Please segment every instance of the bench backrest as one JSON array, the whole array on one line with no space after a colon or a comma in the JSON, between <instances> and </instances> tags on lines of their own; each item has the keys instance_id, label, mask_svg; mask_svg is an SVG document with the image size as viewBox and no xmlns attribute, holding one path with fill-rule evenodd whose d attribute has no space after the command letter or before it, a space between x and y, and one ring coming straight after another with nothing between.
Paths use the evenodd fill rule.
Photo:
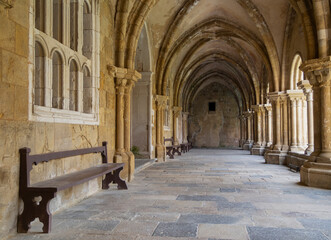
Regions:
<instances>
[{"instance_id":1,"label":"bench backrest","mask_svg":"<svg viewBox=\"0 0 331 240\"><path fill-rule=\"evenodd\" d=\"M171 145L174 145L174 142L173 138L164 138L164 145L167 141L171 142Z\"/></svg>"},{"instance_id":2,"label":"bench backrest","mask_svg":"<svg viewBox=\"0 0 331 240\"><path fill-rule=\"evenodd\" d=\"M107 142L102 142L102 146L98 147L88 148L58 152L54 152L42 154L30 155L31 149L29 148L23 148L19 149L20 157L20 189L30 187L30 172L32 169L32 165L35 164L35 165L52 160L64 158L81 155L93 153L101 153L102 159L102 163L108 163L107 154Z\"/></svg>"}]
</instances>

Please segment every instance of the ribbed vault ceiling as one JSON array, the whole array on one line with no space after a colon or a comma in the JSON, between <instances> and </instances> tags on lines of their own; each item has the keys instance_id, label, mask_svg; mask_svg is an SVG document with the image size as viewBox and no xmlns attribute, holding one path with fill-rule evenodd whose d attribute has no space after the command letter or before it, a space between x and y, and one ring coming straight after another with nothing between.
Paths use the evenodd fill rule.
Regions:
<instances>
[{"instance_id":1,"label":"ribbed vault ceiling","mask_svg":"<svg viewBox=\"0 0 331 240\"><path fill-rule=\"evenodd\" d=\"M263 96L267 90L278 90L280 81L280 63L283 52L284 38L289 10L293 1L284 0L157 0L146 19L146 22L153 47L152 55L155 62L155 86L154 90L156 94L167 95L167 89L171 89L171 98L174 106L183 106L184 110L188 110L189 104L193 99L197 92L209 82L217 81L231 89L238 101L238 105L246 109L252 104L258 104L263 103Z\"/></svg>"}]
</instances>

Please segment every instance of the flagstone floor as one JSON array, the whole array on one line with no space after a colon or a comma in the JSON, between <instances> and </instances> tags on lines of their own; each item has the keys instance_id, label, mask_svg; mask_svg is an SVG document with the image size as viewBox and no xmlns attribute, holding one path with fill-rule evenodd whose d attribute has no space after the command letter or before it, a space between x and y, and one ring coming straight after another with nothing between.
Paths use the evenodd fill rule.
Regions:
<instances>
[{"instance_id":1,"label":"flagstone floor","mask_svg":"<svg viewBox=\"0 0 331 240\"><path fill-rule=\"evenodd\" d=\"M76 239L89 240L196 240L246 239L255 240L292 240L301 239L324 240L331 239L331 191L302 186L298 183L300 178L299 173L290 172L285 166L265 165L263 157L249 155L249 151L233 150L216 150L194 149L182 156L176 156L174 160L168 160L164 163L156 163L151 166L140 171L132 182L128 184L129 190L118 191L114 190L101 191L76 205L54 215L52 233L48 234L31 233L18 235L12 238L16 240L43 239L66 240Z\"/></svg>"}]
</instances>

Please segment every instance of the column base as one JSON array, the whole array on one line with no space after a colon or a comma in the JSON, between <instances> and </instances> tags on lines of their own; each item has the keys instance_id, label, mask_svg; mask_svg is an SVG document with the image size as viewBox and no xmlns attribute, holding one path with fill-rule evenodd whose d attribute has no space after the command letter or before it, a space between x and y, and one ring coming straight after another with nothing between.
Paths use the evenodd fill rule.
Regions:
<instances>
[{"instance_id":1,"label":"column base","mask_svg":"<svg viewBox=\"0 0 331 240\"><path fill-rule=\"evenodd\" d=\"M265 147L263 146L253 146L251 150L251 155L256 155L263 156L265 152Z\"/></svg>"},{"instance_id":2,"label":"column base","mask_svg":"<svg viewBox=\"0 0 331 240\"><path fill-rule=\"evenodd\" d=\"M125 180L129 181L131 173L134 173L134 155L133 158L133 165L132 167L132 163L131 156L127 154L127 152L122 151L120 152L116 152L114 156L114 162L117 163L123 163L125 164L123 169L120 174L120 177ZM131 154L133 155L132 152ZM133 167L133 169L131 168Z\"/></svg>"},{"instance_id":3,"label":"column base","mask_svg":"<svg viewBox=\"0 0 331 240\"><path fill-rule=\"evenodd\" d=\"M324 163L308 162L307 160L301 168L300 173L300 182L304 184L311 187L315 187L322 188L331 189L331 164Z\"/></svg>"},{"instance_id":4,"label":"column base","mask_svg":"<svg viewBox=\"0 0 331 240\"><path fill-rule=\"evenodd\" d=\"M280 151L276 150L270 150L265 153L265 162L266 164L270 164L285 165L286 161L286 158L287 152Z\"/></svg>"},{"instance_id":5,"label":"column base","mask_svg":"<svg viewBox=\"0 0 331 240\"><path fill-rule=\"evenodd\" d=\"M161 145L157 145L159 146L156 146L156 154L157 162L165 162L166 158L166 151L165 146Z\"/></svg>"},{"instance_id":6,"label":"column base","mask_svg":"<svg viewBox=\"0 0 331 240\"><path fill-rule=\"evenodd\" d=\"M128 181L130 182L132 181L134 177L135 165L135 158L134 154L131 151L127 151L126 153L128 157Z\"/></svg>"},{"instance_id":7,"label":"column base","mask_svg":"<svg viewBox=\"0 0 331 240\"><path fill-rule=\"evenodd\" d=\"M287 156L286 157L286 162L287 166L291 166L289 165L300 167L308 160L309 160L309 156L307 155L296 153L289 152Z\"/></svg>"},{"instance_id":8,"label":"column base","mask_svg":"<svg viewBox=\"0 0 331 240\"><path fill-rule=\"evenodd\" d=\"M250 150L252 148L253 144L251 141L246 141L246 142L243 146L243 150Z\"/></svg>"},{"instance_id":9,"label":"column base","mask_svg":"<svg viewBox=\"0 0 331 240\"><path fill-rule=\"evenodd\" d=\"M305 153L305 149L303 147L297 146L291 146L290 148L290 152L293 153L304 154Z\"/></svg>"}]
</instances>

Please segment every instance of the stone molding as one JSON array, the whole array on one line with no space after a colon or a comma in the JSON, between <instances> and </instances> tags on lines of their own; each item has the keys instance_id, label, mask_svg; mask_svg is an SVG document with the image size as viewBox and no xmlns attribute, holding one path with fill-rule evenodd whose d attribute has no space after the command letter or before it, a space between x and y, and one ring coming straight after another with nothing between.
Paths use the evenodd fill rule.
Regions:
<instances>
[{"instance_id":1,"label":"stone molding","mask_svg":"<svg viewBox=\"0 0 331 240\"><path fill-rule=\"evenodd\" d=\"M14 1L12 0L0 0L0 5L1 5L5 6L3 7L7 9L13 8L14 4Z\"/></svg>"}]
</instances>

